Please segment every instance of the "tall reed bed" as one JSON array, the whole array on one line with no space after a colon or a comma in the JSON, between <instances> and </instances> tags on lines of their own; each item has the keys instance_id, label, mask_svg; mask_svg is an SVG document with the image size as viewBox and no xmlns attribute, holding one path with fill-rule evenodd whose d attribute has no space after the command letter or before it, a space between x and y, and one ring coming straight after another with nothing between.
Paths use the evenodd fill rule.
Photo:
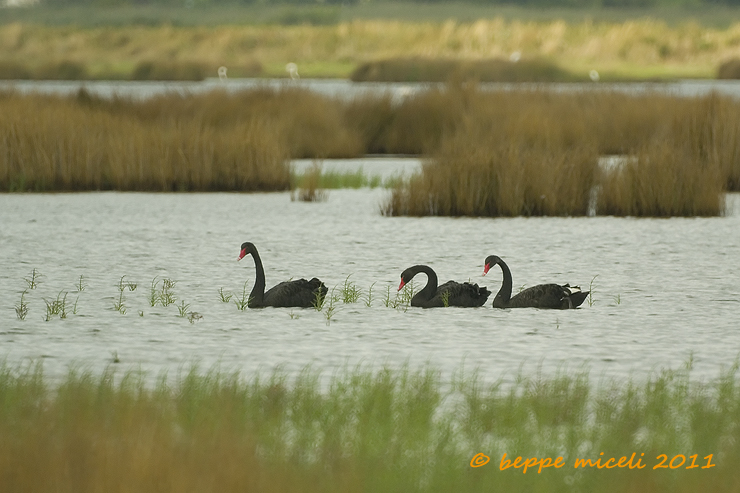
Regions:
<instances>
[{"instance_id":1,"label":"tall reed bed","mask_svg":"<svg viewBox=\"0 0 740 493\"><path fill-rule=\"evenodd\" d=\"M290 84L277 88L259 88L232 94L221 90L197 95L166 94L143 101L97 98L83 91L72 97L2 94L0 103L0 190L283 190L291 187L287 158L351 157L373 152L427 155L423 173L396 187L383 209L387 215L479 215L484 216L609 214L646 216L715 215L723 212L723 191L740 189L740 102L716 94L695 98L679 98L653 93L634 95L603 91L557 92L540 89L480 91L474 83L455 83L398 98L387 95L364 95L349 101L320 95ZM598 165L601 157L615 154L623 157L620 165L607 168Z\"/></svg>"},{"instance_id":2,"label":"tall reed bed","mask_svg":"<svg viewBox=\"0 0 740 493\"><path fill-rule=\"evenodd\" d=\"M658 372L643 380L604 380L594 384L585 372L561 372L555 375L519 375L511 385L486 384L473 373L458 373L450 383L443 382L439 371L431 367L369 370L361 368L339 370L327 378L308 367L292 378L282 371L259 375L193 368L150 385L140 372L96 374L76 368L58 382L45 377L39 364L13 368L6 364L0 365L0 483L9 491L359 491L560 491L651 492L736 491L740 483L736 465L740 457L740 390L735 367L708 381L696 381L688 369ZM505 453L507 458L563 458L562 468L500 468ZM575 467L576 459L606 462L608 458L632 457L636 468ZM471 467L471 460L479 453L491 458L483 467Z\"/></svg>"},{"instance_id":3,"label":"tall reed bed","mask_svg":"<svg viewBox=\"0 0 740 493\"><path fill-rule=\"evenodd\" d=\"M429 158L421 173L395 189L382 208L386 215L471 215L478 216L585 215L589 213L646 216L697 215L718 215L724 211L724 191L738 189L737 177L740 172L740 103L715 94L700 98L676 98L655 94L633 96L612 92L556 93L538 90L485 92L463 85L429 92L414 98L434 100L428 107L454 109L437 118L425 116L422 125L438 127L426 134L438 136L438 145L429 148ZM613 168L599 167L599 157L610 154L625 155L621 164Z\"/></svg>"},{"instance_id":4,"label":"tall reed bed","mask_svg":"<svg viewBox=\"0 0 740 493\"><path fill-rule=\"evenodd\" d=\"M172 190L284 190L289 188L290 177L286 160L292 155L342 153L336 148L344 144L338 137L341 119L327 111L319 111L321 99L299 92L274 92L272 100L261 97L259 90L247 94L246 101L217 92L202 96L186 96L170 95L143 102L123 99L103 100L82 91L75 97L4 94L0 101L0 190L98 190L102 189L163 191ZM324 148L311 147L316 132L324 137L335 136Z\"/></svg>"}]
</instances>

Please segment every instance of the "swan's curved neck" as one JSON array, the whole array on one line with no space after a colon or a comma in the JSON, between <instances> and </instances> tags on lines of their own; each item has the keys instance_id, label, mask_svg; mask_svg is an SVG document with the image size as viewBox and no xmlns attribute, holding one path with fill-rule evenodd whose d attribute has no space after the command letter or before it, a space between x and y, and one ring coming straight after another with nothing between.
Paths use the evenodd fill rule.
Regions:
<instances>
[{"instance_id":1,"label":"swan's curved neck","mask_svg":"<svg viewBox=\"0 0 740 493\"><path fill-rule=\"evenodd\" d=\"M426 300L433 298L437 291L438 281L436 274L431 268L425 265L418 265L413 267L411 271L414 276L420 272L426 274L428 279L426 286L415 295L414 298Z\"/></svg>"},{"instance_id":2,"label":"swan's curved neck","mask_svg":"<svg viewBox=\"0 0 740 493\"><path fill-rule=\"evenodd\" d=\"M502 259L497 262L501 268L503 275L503 282L501 287L494 299L494 306L497 306L499 304L507 304L511 298L512 286L512 276L510 270L506 264Z\"/></svg>"},{"instance_id":3,"label":"swan's curved neck","mask_svg":"<svg viewBox=\"0 0 740 493\"><path fill-rule=\"evenodd\" d=\"M265 275L263 265L260 257L256 249L257 248L252 248L250 252L253 258L256 270L256 280L250 295L250 305L261 305L264 297L265 283Z\"/></svg>"}]
</instances>

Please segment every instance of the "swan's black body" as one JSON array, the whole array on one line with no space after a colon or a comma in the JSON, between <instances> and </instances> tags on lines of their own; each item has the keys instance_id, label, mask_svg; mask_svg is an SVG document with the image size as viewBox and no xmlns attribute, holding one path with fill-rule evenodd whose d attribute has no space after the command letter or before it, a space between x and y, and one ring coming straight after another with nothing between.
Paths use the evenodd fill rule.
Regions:
<instances>
[{"instance_id":1,"label":"swan's black body","mask_svg":"<svg viewBox=\"0 0 740 493\"><path fill-rule=\"evenodd\" d=\"M276 307L300 307L307 308L322 302L328 290L322 281L316 278L310 280L302 279L280 283L265 292L265 278L264 269L260 257L254 244L245 241L242 245L238 261L245 256L251 254L254 260L256 269L256 280L247 304L251 308L260 308L269 306Z\"/></svg>"},{"instance_id":2,"label":"swan's black body","mask_svg":"<svg viewBox=\"0 0 740 493\"><path fill-rule=\"evenodd\" d=\"M404 270L401 276L401 282L399 286L399 290L416 275L421 272L427 275L428 281L425 287L412 297L411 306L426 308L451 306L464 307L478 307L484 305L491 293L486 287L480 287L476 284L450 281L437 287L438 280L436 274L428 265L417 265Z\"/></svg>"},{"instance_id":3,"label":"swan's black body","mask_svg":"<svg viewBox=\"0 0 740 493\"><path fill-rule=\"evenodd\" d=\"M499 264L503 274L503 283L501 288L494 298L493 308L518 308L527 307L557 309L569 309L576 308L581 305L590 292L582 292L579 286L551 284L543 284L531 287L524 290L512 297L512 278L510 270L504 261L497 256L493 255L485 259L484 276L492 266Z\"/></svg>"}]
</instances>

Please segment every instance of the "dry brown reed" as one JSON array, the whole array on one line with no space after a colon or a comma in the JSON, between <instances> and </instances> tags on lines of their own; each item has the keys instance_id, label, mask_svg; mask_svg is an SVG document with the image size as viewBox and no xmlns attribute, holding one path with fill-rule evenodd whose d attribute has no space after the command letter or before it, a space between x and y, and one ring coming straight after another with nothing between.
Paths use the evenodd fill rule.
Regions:
<instances>
[{"instance_id":1,"label":"dry brown reed","mask_svg":"<svg viewBox=\"0 0 740 493\"><path fill-rule=\"evenodd\" d=\"M159 191L220 190L281 190L289 188L289 172L286 162L288 156L281 137L272 125L253 119L245 119L224 128L209 125L202 119L170 118L163 117L149 122L130 113L108 111L107 104L82 93L76 98L7 95L0 100L0 188L7 191L43 190L136 190Z\"/></svg>"},{"instance_id":2,"label":"dry brown reed","mask_svg":"<svg viewBox=\"0 0 740 493\"><path fill-rule=\"evenodd\" d=\"M96 104L109 112L121 115L132 114L138 119L153 122L166 122L173 119L196 120L209 127L225 130L239 122L258 120L272 127L281 138L290 157L296 158L352 157L362 154L364 150L360 136L345 124L345 105L342 101L320 95L312 91L287 83L279 88L262 87L234 93L218 90L202 94L183 95L172 93L152 98L144 102L121 100L97 100Z\"/></svg>"},{"instance_id":3,"label":"dry brown reed","mask_svg":"<svg viewBox=\"0 0 740 493\"><path fill-rule=\"evenodd\" d=\"M521 60L513 61L502 59L463 60L447 59L408 58L401 57L368 62L357 67L349 77L354 81L409 82L445 82L451 79L472 80L483 82L555 82L587 80L585 73L577 76L559 68L556 64L542 59Z\"/></svg>"},{"instance_id":4,"label":"dry brown reed","mask_svg":"<svg viewBox=\"0 0 740 493\"><path fill-rule=\"evenodd\" d=\"M353 157L368 153L424 154L430 158L421 176L394 190L385 214L506 215L584 215L595 209L598 214L657 215L709 215L722 213L722 191L740 189L740 102L717 95L698 98L679 98L651 93L632 95L598 90L557 92L542 89L482 91L473 83L457 82L395 100L388 95L366 95L351 101L325 97L289 84L277 89L264 87L232 94L220 90L198 95L167 94L144 101L96 98L83 91L74 97L29 96L7 93L0 98L0 190L284 190L290 187L287 158ZM609 172L598 169L600 155L627 155L623 165ZM592 202L597 189L599 202Z\"/></svg>"},{"instance_id":5,"label":"dry brown reed","mask_svg":"<svg viewBox=\"0 0 740 493\"><path fill-rule=\"evenodd\" d=\"M716 215L724 213L723 191L737 188L737 174L740 167L740 104L716 95L692 99L681 99L651 94L639 96L599 92L562 94L537 91L519 91L488 93L450 87L435 96L449 101L448 107L465 106L465 115L440 132L440 145L433 151L421 174L395 188L383 208L386 215L463 215L486 216L549 215L585 215L591 213L645 216L673 216ZM623 165L609 172L599 170L599 156L612 153L627 155Z\"/></svg>"},{"instance_id":6,"label":"dry brown reed","mask_svg":"<svg viewBox=\"0 0 740 493\"><path fill-rule=\"evenodd\" d=\"M736 58L732 58L725 61L718 66L717 77L719 79L740 79L740 59Z\"/></svg>"},{"instance_id":7,"label":"dry brown reed","mask_svg":"<svg viewBox=\"0 0 740 493\"><path fill-rule=\"evenodd\" d=\"M655 133L651 141L637 148L632 157L610 171L603 173L601 195L598 205L599 213L621 215L671 216L678 215L703 216L721 214L724 209L724 197L718 190L738 190L740 171L740 104L730 99L712 94L706 97L685 101L674 110L669 121Z\"/></svg>"},{"instance_id":8,"label":"dry brown reed","mask_svg":"<svg viewBox=\"0 0 740 493\"><path fill-rule=\"evenodd\" d=\"M289 188L289 172L286 161L289 157L350 157L363 153L361 136L344 125L345 109L342 103L301 89L287 87L278 90L265 88L234 94L218 91L200 95L169 94L142 101L115 98L111 100L95 97L82 90L75 97L29 96L7 93L0 98L0 190L11 191L38 190L145 190L158 191L181 190L285 190Z\"/></svg>"},{"instance_id":9,"label":"dry brown reed","mask_svg":"<svg viewBox=\"0 0 740 493\"><path fill-rule=\"evenodd\" d=\"M398 111L390 95L361 95L347 102L345 106L344 115L347 126L361 138L362 147L366 153L374 154L399 153L398 147L389 144L389 134L397 117Z\"/></svg>"},{"instance_id":10,"label":"dry brown reed","mask_svg":"<svg viewBox=\"0 0 740 493\"><path fill-rule=\"evenodd\" d=\"M199 81L205 79L207 73L214 73L205 66L197 63L178 63L146 62L139 62L134 69L130 79L137 80L186 80Z\"/></svg>"}]
</instances>

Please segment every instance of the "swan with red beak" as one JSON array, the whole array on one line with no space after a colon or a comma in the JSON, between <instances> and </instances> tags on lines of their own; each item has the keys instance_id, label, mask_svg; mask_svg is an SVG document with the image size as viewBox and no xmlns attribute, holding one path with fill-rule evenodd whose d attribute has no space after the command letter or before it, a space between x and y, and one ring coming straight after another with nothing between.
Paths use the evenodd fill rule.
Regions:
<instances>
[{"instance_id":1,"label":"swan with red beak","mask_svg":"<svg viewBox=\"0 0 740 493\"><path fill-rule=\"evenodd\" d=\"M493 266L500 265L503 275L503 282L501 288L494 298L493 308L523 308L528 307L554 309L574 309L581 305L588 295L588 291L582 291L580 287L567 284L561 285L552 283L538 285L525 289L513 297L511 296L512 286L512 275L506 263L499 257L493 254L485 259L483 275L486 275Z\"/></svg>"}]
</instances>

